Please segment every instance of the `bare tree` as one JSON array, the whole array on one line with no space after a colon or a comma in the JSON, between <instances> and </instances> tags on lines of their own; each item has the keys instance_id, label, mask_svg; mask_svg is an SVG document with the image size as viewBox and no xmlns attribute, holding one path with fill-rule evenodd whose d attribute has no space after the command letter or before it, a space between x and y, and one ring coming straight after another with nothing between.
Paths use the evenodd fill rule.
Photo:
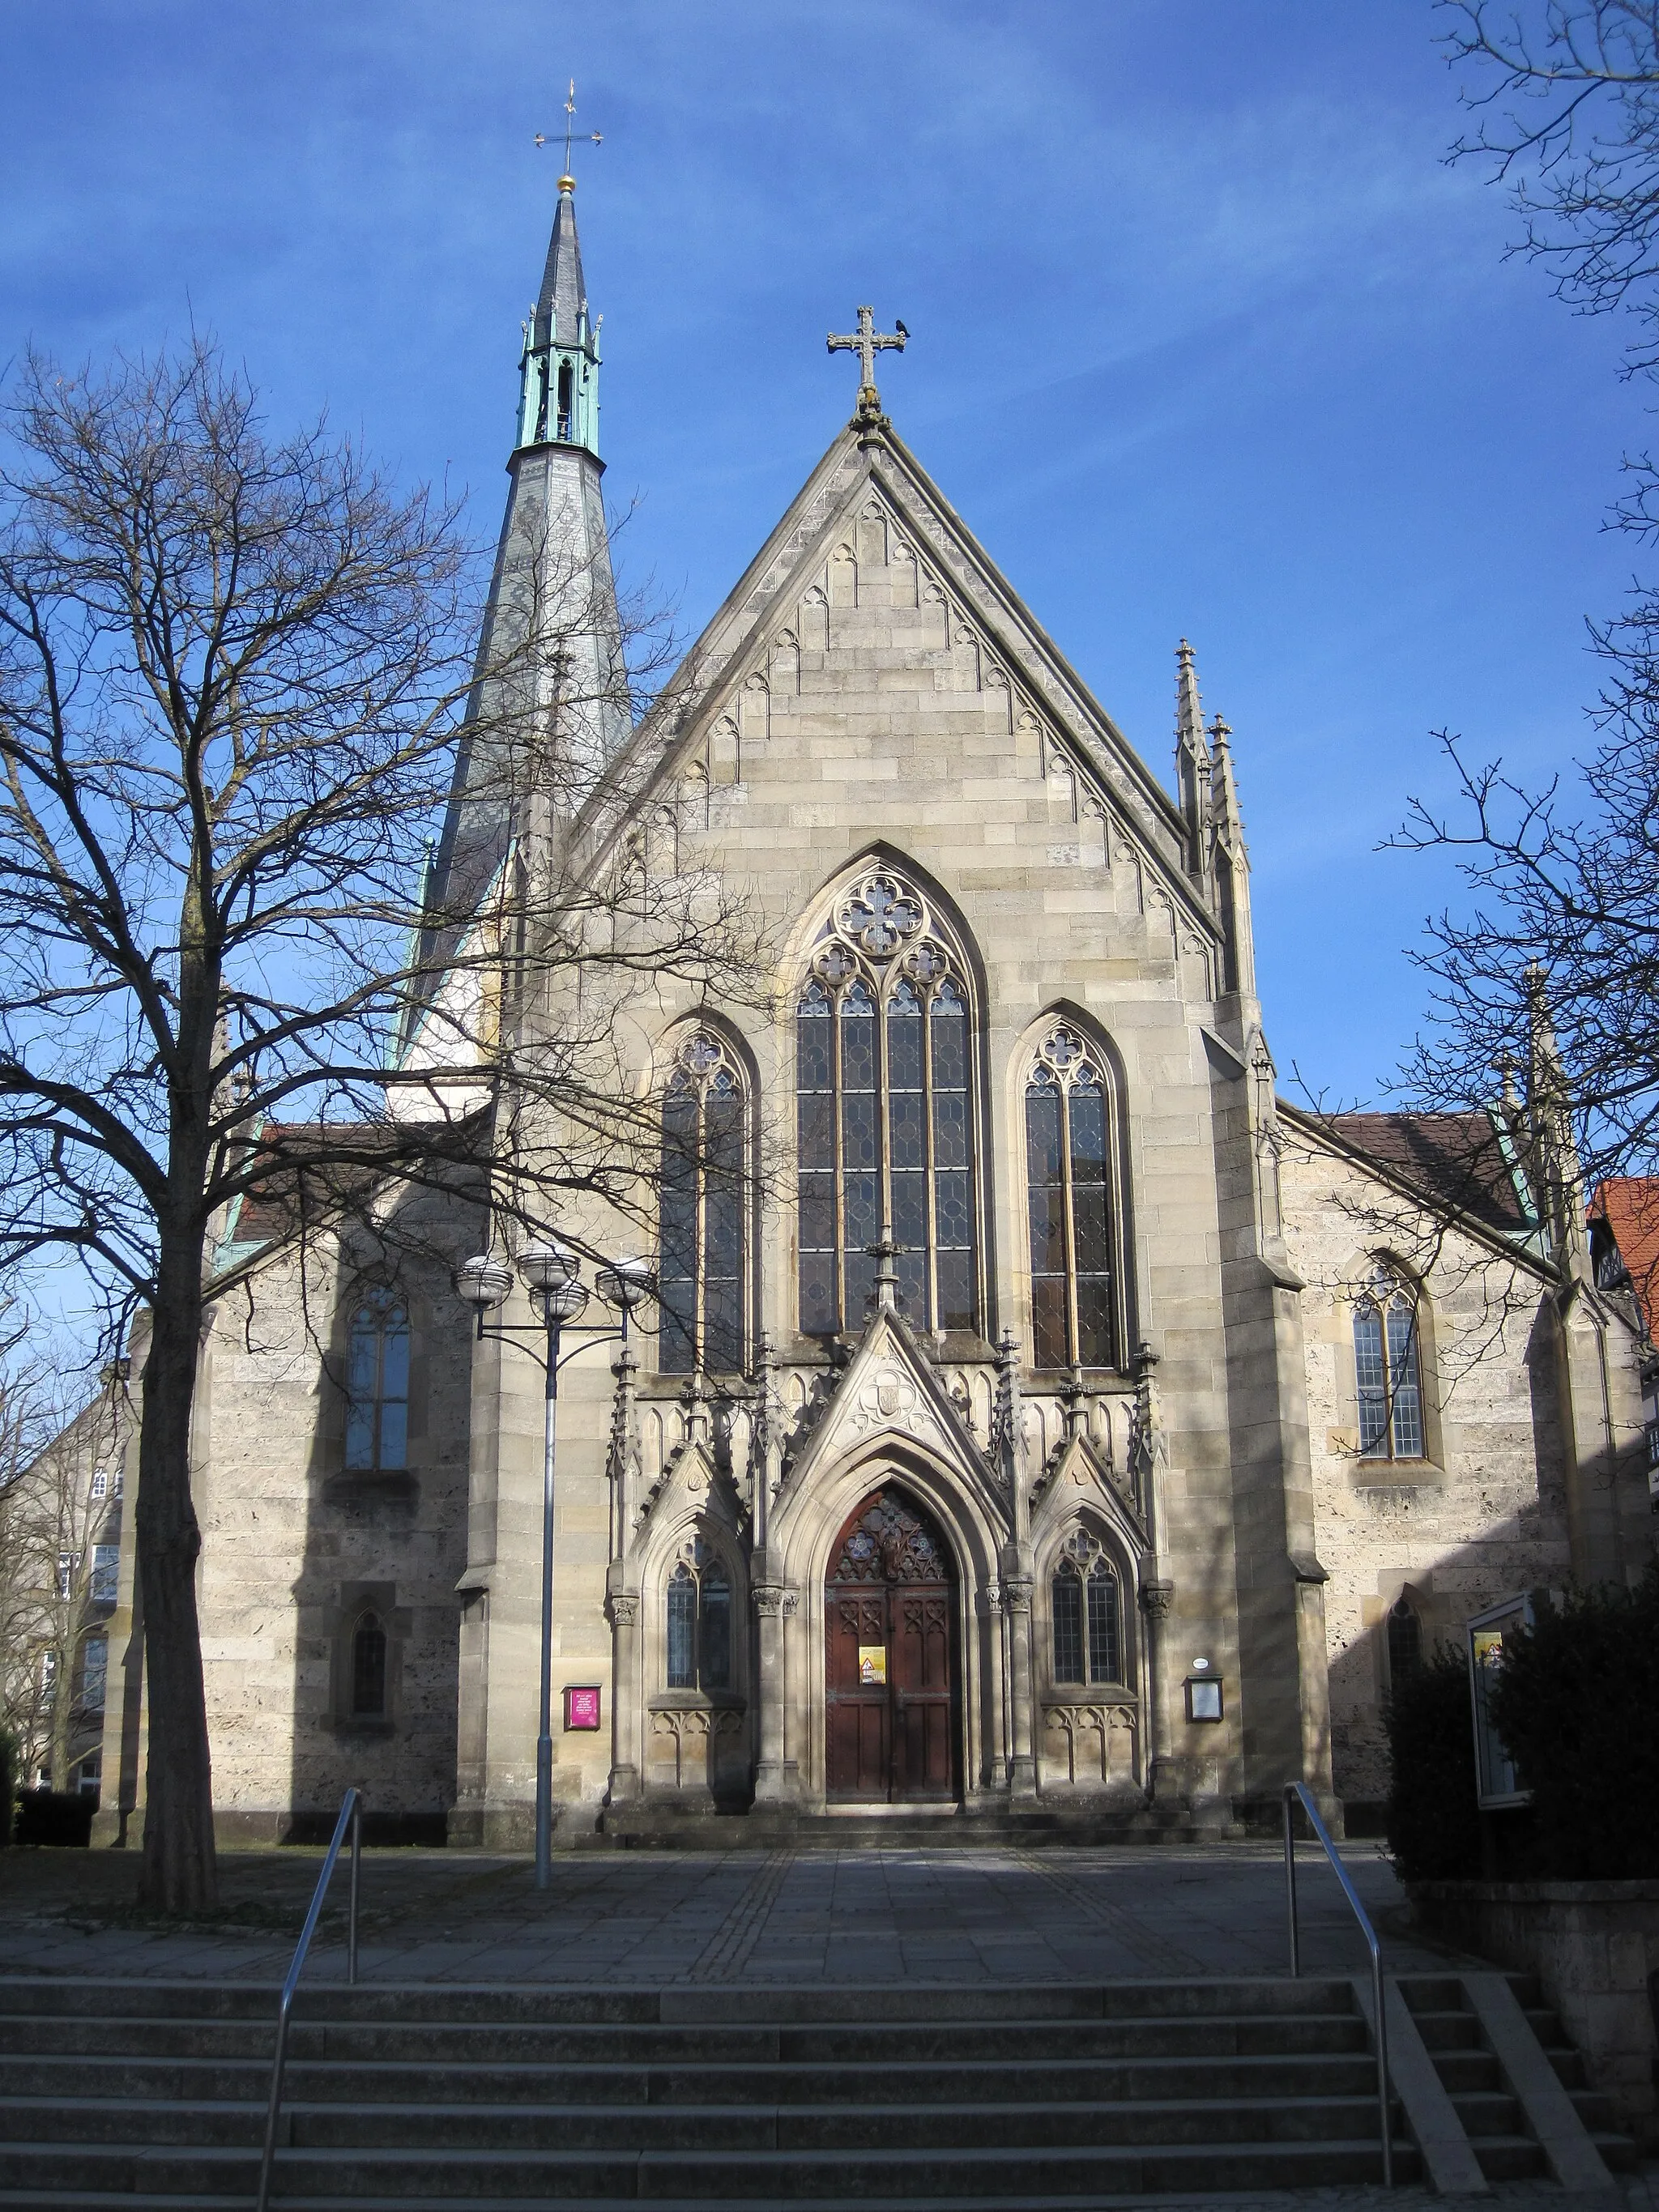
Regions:
<instances>
[{"instance_id":1,"label":"bare tree","mask_svg":"<svg viewBox=\"0 0 1659 2212\"><path fill-rule=\"evenodd\" d=\"M11 455L0 483L0 1268L73 1253L102 1295L112 1349L143 1316L136 1527L150 1712L143 1894L167 1910L198 1909L215 1897L209 1749L193 1574L201 1540L190 1488L189 1437L204 1304L207 1237L239 1198L276 1187L326 1212L399 1179L446 1188L510 1144L513 1170L492 1188L496 1208L545 1224L572 1190L639 1209L657 1143L650 1105L621 1076L626 1008L639 995L740 991L761 968L742 900L664 866L621 832L647 763L635 743L596 762L589 738L602 706L622 719L653 635L621 627L592 654L593 580L550 574L547 546L523 544L507 564L508 593L477 647L480 573L453 504L397 490L323 425L282 441L264 430L251 390L202 343L180 356L71 380L31 359L10 404ZM446 818L453 827L442 871L422 864ZM459 736L465 802L450 806Z\"/></svg>"},{"instance_id":2,"label":"bare tree","mask_svg":"<svg viewBox=\"0 0 1659 2212\"><path fill-rule=\"evenodd\" d=\"M1638 325L1628 355L1627 374L1651 374L1659 369L1659 0L1437 0L1447 23L1443 41L1449 61L1473 65L1461 94L1480 119L1452 149L1452 158L1489 157L1508 186L1523 227L1512 249L1538 259L1550 270L1558 295L1580 313L1598 313L1628 307Z\"/></svg>"}]
</instances>

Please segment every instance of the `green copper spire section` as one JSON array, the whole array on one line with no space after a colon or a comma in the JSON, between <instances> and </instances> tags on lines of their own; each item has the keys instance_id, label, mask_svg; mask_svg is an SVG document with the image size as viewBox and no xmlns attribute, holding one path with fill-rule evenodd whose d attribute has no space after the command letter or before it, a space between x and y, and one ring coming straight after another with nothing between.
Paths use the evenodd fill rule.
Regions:
<instances>
[{"instance_id":1,"label":"green copper spire section","mask_svg":"<svg viewBox=\"0 0 1659 2212\"><path fill-rule=\"evenodd\" d=\"M567 173L559 179L559 197L540 293L532 317L525 323L517 445L520 449L545 443L576 447L598 458L598 373L599 366L596 328L589 313L576 229L573 178Z\"/></svg>"}]
</instances>

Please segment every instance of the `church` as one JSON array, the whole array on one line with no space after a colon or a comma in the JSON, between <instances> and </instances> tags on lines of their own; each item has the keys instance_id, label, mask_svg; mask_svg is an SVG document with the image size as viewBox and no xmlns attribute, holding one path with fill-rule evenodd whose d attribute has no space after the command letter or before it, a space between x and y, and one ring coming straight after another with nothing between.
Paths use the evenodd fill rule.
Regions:
<instances>
[{"instance_id":1,"label":"church","mask_svg":"<svg viewBox=\"0 0 1659 2212\"><path fill-rule=\"evenodd\" d=\"M856 405L650 713L592 716L581 772L597 793L628 770L636 828L669 841L677 872L744 884L768 918L776 963L765 1006L665 990L629 1078L659 1115L664 1151L650 1285L623 1342L601 1294L564 1331L553 1514L551 1674L556 1844L836 1832L848 1814L1091 1838L1236 1832L1273 1818L1283 1784L1300 1779L1353 1829L1373 1822L1388 1784L1382 1715L1390 1684L1511 1592L1639 1576L1653 1549L1641 1396L1645 1329L1627 1293L1597 1283L1547 1018L1537 1021L1524 1085L1465 1115L1310 1115L1280 1100L1257 986L1241 793L1249 747L1202 711L1194 652L1175 646L1173 779L1142 758L1006 580L883 411L878 356L902 342L858 310ZM346 1234L296 1247L278 1210L244 1204L213 1259L237 1283L204 1335L193 1444L204 1654L220 1842L314 1838L355 1782L382 1838L518 1850L532 1837L540 1696L545 1391L531 1334L477 1330L464 1263L489 1261L485 1212L459 1201L401 1265L368 1264ZM528 544L593 580L590 647L603 658L617 635L598 434L600 364L567 175L520 362L521 393L492 616ZM98 1837L142 1820L146 1698L129 1512L109 1638ZM465 743L452 822L433 865L449 905L505 865L512 827L469 802ZM532 1318L507 1252L500 1322ZM574 1214L548 1231L603 1252L605 1230ZM427 1049L412 1003L403 1049Z\"/></svg>"}]
</instances>

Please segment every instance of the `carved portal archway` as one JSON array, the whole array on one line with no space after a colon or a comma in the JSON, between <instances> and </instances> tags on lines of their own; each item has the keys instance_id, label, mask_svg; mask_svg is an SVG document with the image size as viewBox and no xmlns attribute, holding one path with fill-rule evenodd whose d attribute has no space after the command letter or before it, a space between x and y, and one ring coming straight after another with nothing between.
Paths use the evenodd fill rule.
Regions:
<instances>
[{"instance_id":1,"label":"carved portal archway","mask_svg":"<svg viewBox=\"0 0 1659 2212\"><path fill-rule=\"evenodd\" d=\"M847 1519L831 1552L825 1586L826 1782L831 1802L917 1802L951 1800L960 1796L960 1683L957 1581L950 1548L930 1516L896 1484L886 1483L867 1493Z\"/></svg>"}]
</instances>

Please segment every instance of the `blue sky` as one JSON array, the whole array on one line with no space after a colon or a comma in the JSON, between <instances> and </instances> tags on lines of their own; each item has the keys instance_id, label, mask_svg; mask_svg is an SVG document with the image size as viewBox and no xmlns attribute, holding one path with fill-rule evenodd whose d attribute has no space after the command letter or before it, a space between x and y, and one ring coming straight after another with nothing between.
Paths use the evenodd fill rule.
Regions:
<instances>
[{"instance_id":1,"label":"blue sky","mask_svg":"<svg viewBox=\"0 0 1659 2212\"><path fill-rule=\"evenodd\" d=\"M513 421L519 320L540 276L558 160L531 142L560 121L566 77L605 143L580 164L580 218L591 299L605 316L604 441L613 499L639 504L624 538L627 565L675 597L688 630L712 612L850 409L854 374L823 343L866 298L914 334L881 380L896 426L1155 769L1170 775L1175 641L1193 639L1206 705L1231 721L1255 875L1260 976L1279 1068L1346 1102L1376 1098L1420 1018L1425 992L1405 953L1449 881L1431 861L1376 851L1413 793L1447 788L1430 733L1443 725L1535 777L1586 744L1584 617L1613 612L1629 582L1630 549L1601 529L1622 454L1651 434L1642 394L1619 382L1617 326L1571 318L1534 268L1501 258L1511 226L1499 192L1441 158L1460 118L1428 0L606 0L582 9L524 1L84 0L72 9L9 5L0 105L0 360L31 339L70 359L180 335L192 314L247 363L279 426L326 407L403 474L471 487L477 529L494 532Z\"/></svg>"}]
</instances>

